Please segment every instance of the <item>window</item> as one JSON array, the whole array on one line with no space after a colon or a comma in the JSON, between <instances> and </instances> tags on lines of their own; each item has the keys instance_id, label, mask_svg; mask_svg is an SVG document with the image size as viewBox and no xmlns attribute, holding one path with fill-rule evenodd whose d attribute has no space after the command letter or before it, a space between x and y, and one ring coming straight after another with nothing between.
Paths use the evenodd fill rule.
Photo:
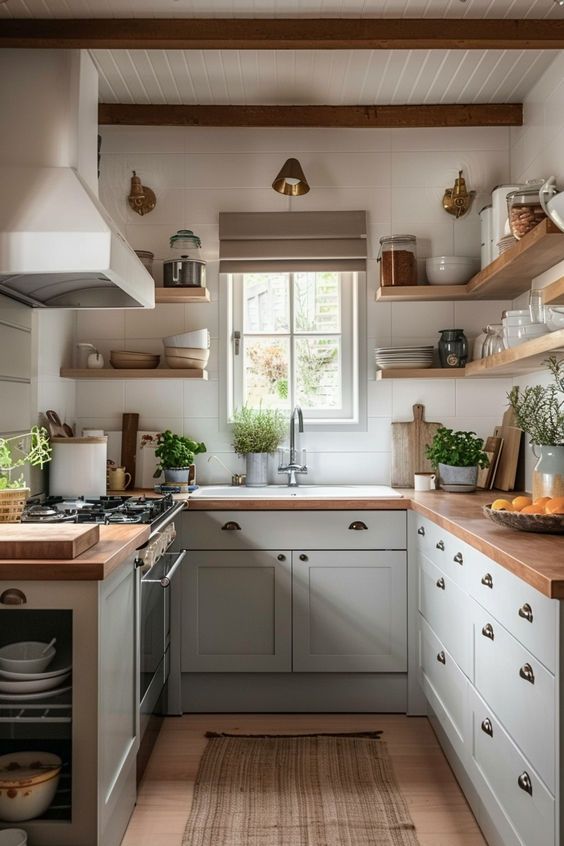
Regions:
<instances>
[{"instance_id":1,"label":"window","mask_svg":"<svg viewBox=\"0 0 564 846\"><path fill-rule=\"evenodd\" d=\"M230 355L229 415L235 407L245 405L289 411L296 403L301 406L306 417L313 421L324 422L359 423L359 388L358 273L310 270L290 272L251 272L230 275L230 309L232 345Z\"/></svg>"}]
</instances>

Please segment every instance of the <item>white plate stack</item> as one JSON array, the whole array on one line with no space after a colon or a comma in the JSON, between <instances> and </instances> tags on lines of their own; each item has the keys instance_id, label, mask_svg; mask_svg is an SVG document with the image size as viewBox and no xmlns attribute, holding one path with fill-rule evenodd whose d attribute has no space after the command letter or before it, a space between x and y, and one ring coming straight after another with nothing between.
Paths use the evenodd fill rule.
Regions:
<instances>
[{"instance_id":1,"label":"white plate stack","mask_svg":"<svg viewBox=\"0 0 564 846\"><path fill-rule=\"evenodd\" d=\"M431 368L433 364L434 347L432 346L392 347L375 348L374 353L376 366L380 369L384 370L389 369L423 369Z\"/></svg>"}]
</instances>

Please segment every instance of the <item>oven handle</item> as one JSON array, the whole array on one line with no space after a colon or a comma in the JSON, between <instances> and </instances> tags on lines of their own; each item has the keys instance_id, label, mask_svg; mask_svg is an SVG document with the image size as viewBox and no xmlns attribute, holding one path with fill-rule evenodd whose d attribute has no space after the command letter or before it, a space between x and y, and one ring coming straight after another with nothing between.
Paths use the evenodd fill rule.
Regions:
<instances>
[{"instance_id":1,"label":"oven handle","mask_svg":"<svg viewBox=\"0 0 564 846\"><path fill-rule=\"evenodd\" d=\"M154 567L158 565L157 561L153 566L142 578L142 582L155 583L158 581L163 588L168 588L170 585L176 571L186 556L186 550L182 550L179 554L167 575L159 579L151 579L150 576Z\"/></svg>"}]
</instances>

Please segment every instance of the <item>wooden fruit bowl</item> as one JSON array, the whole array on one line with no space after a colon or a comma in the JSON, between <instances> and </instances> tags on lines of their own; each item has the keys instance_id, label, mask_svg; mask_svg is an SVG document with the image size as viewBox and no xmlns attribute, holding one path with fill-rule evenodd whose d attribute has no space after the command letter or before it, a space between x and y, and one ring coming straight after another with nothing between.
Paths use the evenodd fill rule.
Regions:
<instances>
[{"instance_id":1,"label":"wooden fruit bowl","mask_svg":"<svg viewBox=\"0 0 564 846\"><path fill-rule=\"evenodd\" d=\"M485 505L483 509L484 514L492 520L493 522L506 528L529 532L553 534L564 534L564 515L522 514L518 512L502 511L496 511L492 510L490 505Z\"/></svg>"}]
</instances>

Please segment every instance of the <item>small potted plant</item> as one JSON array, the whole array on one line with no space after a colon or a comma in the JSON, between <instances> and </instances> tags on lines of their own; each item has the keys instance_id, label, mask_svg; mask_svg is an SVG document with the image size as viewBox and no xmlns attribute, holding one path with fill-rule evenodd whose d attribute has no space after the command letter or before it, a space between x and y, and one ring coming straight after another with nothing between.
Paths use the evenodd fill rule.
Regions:
<instances>
[{"instance_id":1,"label":"small potted plant","mask_svg":"<svg viewBox=\"0 0 564 846\"><path fill-rule=\"evenodd\" d=\"M51 459L51 450L47 430L41 427L33 426L29 432L8 438L0 438L0 522L19 522L30 490L26 484L20 469L26 466L43 468ZM14 477L15 471L20 471L18 477Z\"/></svg>"},{"instance_id":2,"label":"small potted plant","mask_svg":"<svg viewBox=\"0 0 564 846\"><path fill-rule=\"evenodd\" d=\"M458 490L468 492L476 488L478 473L479 468L486 468L489 464L489 459L483 448L483 440L470 431L454 431L441 426L437 431L431 443L426 446L426 455L438 472L441 487L450 490Z\"/></svg>"},{"instance_id":3,"label":"small potted plant","mask_svg":"<svg viewBox=\"0 0 564 846\"><path fill-rule=\"evenodd\" d=\"M535 385L522 388L515 386L508 395L509 402L515 413L516 425L529 434L532 447L538 461L533 472L533 501L545 496L555 497L564 496L564 362L552 357L544 361L554 381L548 385ZM538 447L539 453L534 449Z\"/></svg>"},{"instance_id":4,"label":"small potted plant","mask_svg":"<svg viewBox=\"0 0 564 846\"><path fill-rule=\"evenodd\" d=\"M285 418L280 411L273 410L253 409L245 406L235 412L233 416L233 446L236 453L246 457L246 485L252 487L266 486L268 482L268 456L275 452L284 439L286 424Z\"/></svg>"},{"instance_id":5,"label":"small potted plant","mask_svg":"<svg viewBox=\"0 0 564 846\"><path fill-rule=\"evenodd\" d=\"M155 454L159 461L155 474L155 479L164 471L165 482L169 484L188 484L191 469L196 455L206 452L206 447L204 443L200 443L190 438L166 430L159 434Z\"/></svg>"}]
</instances>

